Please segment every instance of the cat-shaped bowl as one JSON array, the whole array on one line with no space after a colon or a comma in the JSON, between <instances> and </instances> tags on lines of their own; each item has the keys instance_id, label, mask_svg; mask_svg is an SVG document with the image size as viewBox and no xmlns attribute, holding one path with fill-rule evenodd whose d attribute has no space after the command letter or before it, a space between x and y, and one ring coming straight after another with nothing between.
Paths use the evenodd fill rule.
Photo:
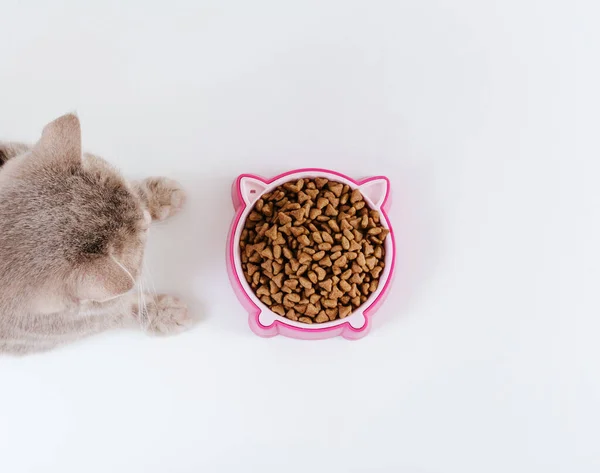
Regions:
<instances>
[{"instance_id":1,"label":"cat-shaped bowl","mask_svg":"<svg viewBox=\"0 0 600 473\"><path fill-rule=\"evenodd\" d=\"M229 235L227 245L227 264L230 280L236 295L249 314L249 325L253 332L262 337L271 337L279 334L297 339L322 339L340 335L347 339L358 339L367 334L370 327L370 319L383 301L390 287L395 265L395 238L387 214L391 202L389 180L382 176L368 178L357 181L338 172L323 169L311 168L291 171L267 180L255 175L247 174L240 175L233 184L232 197L236 212ZM241 234L247 217L257 200L264 194L270 192L283 183L300 179L311 179L321 177L346 184L352 189L359 189L370 208L379 211L381 225L391 231L384 242L385 254L385 267L380 275L378 289L368 297L367 301L345 318L318 324L309 324L293 321L275 313L259 300L245 279L242 268L239 246Z\"/></svg>"}]
</instances>

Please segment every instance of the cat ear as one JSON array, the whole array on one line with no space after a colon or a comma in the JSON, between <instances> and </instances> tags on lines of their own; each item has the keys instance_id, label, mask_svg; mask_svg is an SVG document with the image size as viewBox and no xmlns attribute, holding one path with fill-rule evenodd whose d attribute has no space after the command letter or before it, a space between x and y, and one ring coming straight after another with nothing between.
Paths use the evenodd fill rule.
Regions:
<instances>
[{"instance_id":1,"label":"cat ear","mask_svg":"<svg viewBox=\"0 0 600 473\"><path fill-rule=\"evenodd\" d=\"M252 206L254 203L267 187L267 183L255 177L249 176L242 176L239 181L239 192L241 197L248 206Z\"/></svg>"},{"instance_id":2,"label":"cat ear","mask_svg":"<svg viewBox=\"0 0 600 473\"><path fill-rule=\"evenodd\" d=\"M43 131L40 139L34 147L33 152L36 156L47 159L73 163L80 163L82 154L81 141L81 133L80 122L77 116L73 114L68 114L62 116L46 125Z\"/></svg>"},{"instance_id":3,"label":"cat ear","mask_svg":"<svg viewBox=\"0 0 600 473\"><path fill-rule=\"evenodd\" d=\"M381 207L386 201L389 195L390 189L390 181L385 177L376 177L363 182L360 186L359 189L362 195L366 197L374 207L376 209L380 209Z\"/></svg>"},{"instance_id":4,"label":"cat ear","mask_svg":"<svg viewBox=\"0 0 600 473\"><path fill-rule=\"evenodd\" d=\"M115 298L128 292L135 286L135 280L127 269L113 258L109 257L102 257L91 262L82 269L77 281L76 297L80 300L90 300L101 302Z\"/></svg>"}]
</instances>

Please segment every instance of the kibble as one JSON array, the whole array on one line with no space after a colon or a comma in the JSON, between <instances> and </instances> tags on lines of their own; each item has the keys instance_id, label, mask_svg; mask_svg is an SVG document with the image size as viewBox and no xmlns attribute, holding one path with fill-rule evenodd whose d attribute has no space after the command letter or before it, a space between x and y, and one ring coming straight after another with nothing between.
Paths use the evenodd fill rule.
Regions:
<instances>
[{"instance_id":1,"label":"kibble","mask_svg":"<svg viewBox=\"0 0 600 473\"><path fill-rule=\"evenodd\" d=\"M247 218L240 239L240 254L245 278L257 297L276 314L306 324L323 323L345 318L366 301L369 295L377 290L380 276L385 266L385 240L390 231L382 225L379 213L367 206L359 189L350 190L349 186L322 177L287 182L259 198Z\"/></svg>"}]
</instances>

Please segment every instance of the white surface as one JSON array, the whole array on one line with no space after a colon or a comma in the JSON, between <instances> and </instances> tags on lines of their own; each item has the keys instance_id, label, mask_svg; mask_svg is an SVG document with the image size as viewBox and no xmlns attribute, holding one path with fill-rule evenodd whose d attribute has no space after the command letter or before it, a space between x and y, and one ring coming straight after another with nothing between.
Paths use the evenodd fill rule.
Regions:
<instances>
[{"instance_id":1,"label":"white surface","mask_svg":"<svg viewBox=\"0 0 600 473\"><path fill-rule=\"evenodd\" d=\"M5 472L406 472L410 473L599 472L600 379L599 372L600 193L598 189L600 109L598 1L513 0L313 1L172 1L22 2L3 0L0 18L0 135L34 140L46 121L75 108L82 118L85 145L115 162L129 175L164 174L180 179L190 193L189 207L181 217L154 231L149 258L157 287L183 295L204 318L196 330L176 338L157 340L134 333L112 333L43 356L0 360L0 471ZM380 173L390 176L396 193L391 218L398 232L400 267L389 299L378 315L372 332L361 341L304 342L282 338L264 340L253 335L228 283L224 262L225 236L231 219L230 186L236 174L249 171L270 175L298 166L321 165L358 176Z\"/></svg>"}]
</instances>

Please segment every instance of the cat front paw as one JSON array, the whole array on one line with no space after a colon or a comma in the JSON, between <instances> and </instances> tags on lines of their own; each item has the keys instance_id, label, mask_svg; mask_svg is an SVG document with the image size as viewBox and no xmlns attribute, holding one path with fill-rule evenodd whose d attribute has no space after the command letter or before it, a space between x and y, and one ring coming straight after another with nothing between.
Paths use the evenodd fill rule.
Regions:
<instances>
[{"instance_id":1,"label":"cat front paw","mask_svg":"<svg viewBox=\"0 0 600 473\"><path fill-rule=\"evenodd\" d=\"M182 208L186 200L186 194L178 182L164 177L147 178L140 184L144 195L146 196L148 208L153 220L162 221L178 213Z\"/></svg>"},{"instance_id":2,"label":"cat front paw","mask_svg":"<svg viewBox=\"0 0 600 473\"><path fill-rule=\"evenodd\" d=\"M186 304L176 297L168 295L161 295L151 296L147 295L146 298L145 310L142 311L142 323L148 332L155 334L162 335L176 334L187 330L193 326L195 321L190 315Z\"/></svg>"}]
</instances>

